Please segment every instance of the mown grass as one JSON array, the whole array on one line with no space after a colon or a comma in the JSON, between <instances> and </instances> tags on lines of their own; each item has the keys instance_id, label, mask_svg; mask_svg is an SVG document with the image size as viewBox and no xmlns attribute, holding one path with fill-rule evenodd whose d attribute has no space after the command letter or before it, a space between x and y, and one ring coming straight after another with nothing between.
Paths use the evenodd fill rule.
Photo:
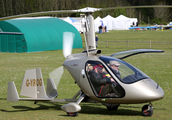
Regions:
<instances>
[{"instance_id":1,"label":"mown grass","mask_svg":"<svg viewBox=\"0 0 172 120\"><path fill-rule=\"evenodd\" d=\"M164 119L168 120L172 118L172 92L171 88L172 82L172 43L152 43L151 46L152 49L160 49L166 51L163 53L154 53L137 55L126 59L125 60L140 69L147 74L158 83L163 89L165 93L165 97L161 100L153 102L154 114L150 117L143 117L141 114L141 109L144 104L127 104L121 105L117 111L108 111L105 106L103 106L100 104L81 103L82 110L80 112L78 117L74 118L68 117L65 112L62 111L60 107L66 103L46 103L38 102L36 105L32 102L26 101L14 102L10 102L6 100L7 94L7 85L8 81L14 81L16 85L18 91L20 94L20 88L22 81L22 79L26 69L41 68L44 81L46 86L46 80L49 76L48 77L49 73L58 67L61 66L65 58L63 57L62 50L53 51L49 51L30 53L0 53L0 114L0 119L62 119L66 120L67 119L89 119L87 120L98 119L103 120L108 119L137 120L148 119L152 120L156 119L160 120ZM136 43L129 42L128 48L126 42L109 42L108 47L106 47L106 43L100 41L139 41L172 42L171 30L157 31L153 31L149 30L147 31L111 31L105 34L98 34L99 38L98 49L102 50L102 54L106 55L110 55L116 52L127 50L143 48L150 48L149 43L144 43L140 42ZM80 88L75 84L73 79L69 73L65 69L59 85L57 89L59 94L58 98L71 98ZM83 49L74 49L72 53L78 53L83 51ZM83 41L83 47L85 44Z\"/></svg>"}]
</instances>

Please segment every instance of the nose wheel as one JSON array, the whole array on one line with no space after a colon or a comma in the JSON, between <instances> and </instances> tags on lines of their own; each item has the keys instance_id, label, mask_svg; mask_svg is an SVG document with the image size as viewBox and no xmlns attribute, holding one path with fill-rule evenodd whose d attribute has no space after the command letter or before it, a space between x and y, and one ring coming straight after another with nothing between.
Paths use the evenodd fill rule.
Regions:
<instances>
[{"instance_id":1,"label":"nose wheel","mask_svg":"<svg viewBox=\"0 0 172 120\"><path fill-rule=\"evenodd\" d=\"M144 105L142 108L142 115L145 116L152 116L153 112L153 107L151 103L148 105Z\"/></svg>"}]
</instances>

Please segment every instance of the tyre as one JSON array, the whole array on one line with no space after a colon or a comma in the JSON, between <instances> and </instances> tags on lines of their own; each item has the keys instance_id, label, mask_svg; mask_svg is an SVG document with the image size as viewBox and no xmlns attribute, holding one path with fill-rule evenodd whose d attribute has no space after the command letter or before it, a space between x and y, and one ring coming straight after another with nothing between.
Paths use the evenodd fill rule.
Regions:
<instances>
[{"instance_id":1,"label":"tyre","mask_svg":"<svg viewBox=\"0 0 172 120\"><path fill-rule=\"evenodd\" d=\"M153 112L153 107L148 105L144 105L142 108L142 115L145 116L152 116ZM149 108L149 109L148 110L148 108Z\"/></svg>"}]
</instances>

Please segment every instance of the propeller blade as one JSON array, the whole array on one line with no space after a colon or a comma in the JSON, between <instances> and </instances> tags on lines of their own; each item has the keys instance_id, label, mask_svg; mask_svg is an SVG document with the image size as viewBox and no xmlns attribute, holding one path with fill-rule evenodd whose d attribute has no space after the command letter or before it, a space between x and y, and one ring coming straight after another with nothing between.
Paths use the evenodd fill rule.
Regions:
<instances>
[{"instance_id":1,"label":"propeller blade","mask_svg":"<svg viewBox=\"0 0 172 120\"><path fill-rule=\"evenodd\" d=\"M61 78L64 71L63 68L63 66L57 68L56 69L49 73L49 78L53 78L54 82L56 85L57 88L59 83L59 82Z\"/></svg>"},{"instance_id":2,"label":"propeller blade","mask_svg":"<svg viewBox=\"0 0 172 120\"><path fill-rule=\"evenodd\" d=\"M71 32L64 32L63 35L63 54L65 58L69 55L71 54L73 45L74 34Z\"/></svg>"}]
</instances>

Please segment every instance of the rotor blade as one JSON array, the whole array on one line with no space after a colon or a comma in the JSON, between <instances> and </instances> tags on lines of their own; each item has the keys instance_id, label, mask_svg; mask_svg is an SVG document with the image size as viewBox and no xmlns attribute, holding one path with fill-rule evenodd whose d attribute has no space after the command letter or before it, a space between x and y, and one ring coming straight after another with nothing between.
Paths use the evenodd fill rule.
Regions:
<instances>
[{"instance_id":1,"label":"rotor blade","mask_svg":"<svg viewBox=\"0 0 172 120\"><path fill-rule=\"evenodd\" d=\"M171 8L172 6L172 5L145 5L143 6L125 6L115 7L103 8L98 11L110 10L115 9L120 9L133 8Z\"/></svg>"},{"instance_id":2,"label":"rotor blade","mask_svg":"<svg viewBox=\"0 0 172 120\"><path fill-rule=\"evenodd\" d=\"M56 14L67 13L71 13L82 12L87 13L91 12L90 13L98 11L108 10L117 9L133 8L159 8L157 7L161 8L165 7L163 8L171 8L172 6L170 5L145 5L143 6L125 6L117 7L101 8L95 8L87 7L82 9L74 10L64 10L50 11L40 12L30 13L18 15L11 16L5 17L0 18L0 21L12 19L17 18L26 17L41 16L51 14Z\"/></svg>"},{"instance_id":3,"label":"rotor blade","mask_svg":"<svg viewBox=\"0 0 172 120\"><path fill-rule=\"evenodd\" d=\"M31 13L17 15L5 17L0 18L0 21L12 19L24 17L27 17L40 16L51 14L55 14L68 13L85 12L83 13L92 12L98 11L102 8L96 8L86 7L86 8L75 10L66 10L52 11L39 12Z\"/></svg>"},{"instance_id":4,"label":"rotor blade","mask_svg":"<svg viewBox=\"0 0 172 120\"><path fill-rule=\"evenodd\" d=\"M59 83L59 82L61 78L64 71L63 68L63 66L62 66L60 67L59 67L51 72L49 74L49 78L53 78L54 82L56 85L57 88Z\"/></svg>"},{"instance_id":5,"label":"rotor blade","mask_svg":"<svg viewBox=\"0 0 172 120\"><path fill-rule=\"evenodd\" d=\"M119 52L112 55L110 56L113 57L117 58L122 59L135 55L145 53L160 53L165 51L153 49L134 49L136 50L131 50Z\"/></svg>"},{"instance_id":6,"label":"rotor blade","mask_svg":"<svg viewBox=\"0 0 172 120\"><path fill-rule=\"evenodd\" d=\"M71 54L73 45L74 34L71 32L64 32L63 35L63 54L65 58L69 55Z\"/></svg>"},{"instance_id":7,"label":"rotor blade","mask_svg":"<svg viewBox=\"0 0 172 120\"><path fill-rule=\"evenodd\" d=\"M17 15L5 17L0 18L0 21L12 19L16 18L27 17L37 16L41 16L51 14L55 14L68 13L75 13L79 11L77 10L61 10L57 11L51 11L39 12L24 14Z\"/></svg>"}]
</instances>

